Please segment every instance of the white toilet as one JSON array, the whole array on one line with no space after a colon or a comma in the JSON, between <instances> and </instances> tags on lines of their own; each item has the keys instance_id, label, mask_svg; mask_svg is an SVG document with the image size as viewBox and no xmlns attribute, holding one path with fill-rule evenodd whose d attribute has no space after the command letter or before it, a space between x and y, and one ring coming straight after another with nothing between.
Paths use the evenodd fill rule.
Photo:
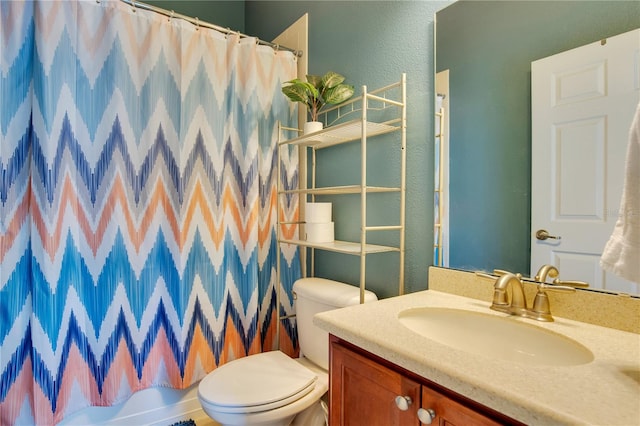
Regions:
<instances>
[{"instance_id":1,"label":"white toilet","mask_svg":"<svg viewBox=\"0 0 640 426\"><path fill-rule=\"evenodd\" d=\"M321 397L328 391L328 334L312 324L313 316L317 313L359 303L359 287L320 278L303 278L294 283L293 290L296 297L296 315L301 358L293 359L279 351L266 352L237 359L221 366L210 373L200 383L198 389L199 400L204 410L209 416L222 425L289 425L300 412L318 409ZM366 290L365 302L378 300L376 295Z\"/></svg>"}]
</instances>

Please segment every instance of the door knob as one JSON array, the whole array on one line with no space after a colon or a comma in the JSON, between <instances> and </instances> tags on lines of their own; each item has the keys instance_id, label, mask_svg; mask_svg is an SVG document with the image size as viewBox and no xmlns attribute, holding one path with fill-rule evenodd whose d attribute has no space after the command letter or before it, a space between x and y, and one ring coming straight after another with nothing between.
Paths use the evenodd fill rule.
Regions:
<instances>
[{"instance_id":1,"label":"door knob","mask_svg":"<svg viewBox=\"0 0 640 426\"><path fill-rule=\"evenodd\" d=\"M560 240L562 236L556 236L550 235L548 231L544 229L541 229L537 230L535 235L538 240L544 240L551 239Z\"/></svg>"}]
</instances>

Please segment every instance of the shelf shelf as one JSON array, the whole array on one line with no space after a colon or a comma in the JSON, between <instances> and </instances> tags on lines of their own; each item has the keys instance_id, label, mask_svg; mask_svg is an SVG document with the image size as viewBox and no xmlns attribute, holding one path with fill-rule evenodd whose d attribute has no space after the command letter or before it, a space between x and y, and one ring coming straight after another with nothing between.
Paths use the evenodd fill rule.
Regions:
<instances>
[{"instance_id":1,"label":"shelf shelf","mask_svg":"<svg viewBox=\"0 0 640 426\"><path fill-rule=\"evenodd\" d=\"M305 250L314 249L356 256L360 258L359 276L360 302L364 303L368 254L398 252L398 295L404 294L406 173L406 76L403 72L399 81L372 91L367 91L366 86L362 86L362 95L345 103L325 109L318 118L326 127L319 131L301 136L298 129L278 125L278 155L282 157L282 150L292 146L299 147L298 153L301 163L301 174L298 185L308 180L310 188L298 188L284 189L282 182L281 161L278 161L278 181L277 196L278 200L277 239L278 254L283 244L301 247L300 258L303 275L315 276L315 251L308 257ZM303 233L305 208L296 205L299 216L282 218L280 212L283 207L284 196L299 195L296 202L315 201L315 196L349 194L359 195L359 213L344 199L335 201L348 207L349 211L341 214L352 215L351 220L360 217L360 237L354 236L349 237L361 241L369 241L368 234L392 232L399 240L382 241L393 245L389 246L338 240L326 243L305 242ZM352 142L360 145L360 153L353 163L355 168L360 163L360 178L354 181L350 179L347 185L318 187L316 183L316 166L326 160L326 156L316 156L318 150ZM389 186L367 186L368 145L376 153L394 147L394 152L399 162L398 176L382 181ZM394 193L389 208L398 210L399 218L394 223L367 225L367 212L368 194ZM286 235L292 239L284 239L282 225L301 225L294 233ZM281 283L280 268L281 256L277 256L276 275L277 283ZM280 285L276 285L276 303L280 307ZM375 203L384 202L384 197L373 196ZM373 142L374 137L394 133L393 137L378 138ZM294 134L296 138L288 139L283 138ZM311 164L308 171L306 166L309 158ZM358 114L359 118L347 121ZM310 264L307 269L307 259Z\"/></svg>"},{"instance_id":2,"label":"shelf shelf","mask_svg":"<svg viewBox=\"0 0 640 426\"><path fill-rule=\"evenodd\" d=\"M322 195L351 194L357 194L361 193L361 185L347 185L345 186L340 186L316 188L298 189L280 191L279 194L299 194ZM400 192L402 188L396 187L388 187L368 186L364 188L367 193L379 193Z\"/></svg>"},{"instance_id":3,"label":"shelf shelf","mask_svg":"<svg viewBox=\"0 0 640 426\"><path fill-rule=\"evenodd\" d=\"M317 243L300 240L278 240L279 243L286 244L292 244L317 249L355 255L361 255L361 243L356 242L336 241L325 243ZM369 244L365 244L365 254L381 253L386 252L397 252L401 250L396 247L377 245Z\"/></svg>"},{"instance_id":4,"label":"shelf shelf","mask_svg":"<svg viewBox=\"0 0 640 426\"><path fill-rule=\"evenodd\" d=\"M282 145L307 146L319 149L358 140L362 138L363 120L354 120L331 126L320 131L305 135L279 143ZM399 120L392 120L385 123L379 123L366 121L366 131L367 137L371 137L399 130L401 129Z\"/></svg>"}]
</instances>

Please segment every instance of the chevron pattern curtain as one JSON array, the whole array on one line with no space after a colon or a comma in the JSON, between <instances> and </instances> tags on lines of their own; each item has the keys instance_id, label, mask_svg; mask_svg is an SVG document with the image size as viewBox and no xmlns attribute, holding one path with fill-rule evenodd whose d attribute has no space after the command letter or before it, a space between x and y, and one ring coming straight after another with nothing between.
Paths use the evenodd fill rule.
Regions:
<instances>
[{"instance_id":1,"label":"chevron pattern curtain","mask_svg":"<svg viewBox=\"0 0 640 426\"><path fill-rule=\"evenodd\" d=\"M279 212L276 201L276 179L283 179L285 187L297 186L297 153L292 149L277 159L277 120L295 127L295 112L280 91L281 83L296 77L295 55L258 45L254 39L229 36L114 1L0 1L0 424L53 424L87 405L106 406L126 400L135 391L156 385L184 389L227 360L275 348L277 313L292 313L291 285L301 275L297 250L276 253L276 215L291 220L298 216L298 200L293 196ZM280 347L294 356L298 342L293 323L283 322ZM276 258L281 255L283 296L281 306L275 306ZM277 177L278 159L283 172Z\"/></svg>"}]
</instances>

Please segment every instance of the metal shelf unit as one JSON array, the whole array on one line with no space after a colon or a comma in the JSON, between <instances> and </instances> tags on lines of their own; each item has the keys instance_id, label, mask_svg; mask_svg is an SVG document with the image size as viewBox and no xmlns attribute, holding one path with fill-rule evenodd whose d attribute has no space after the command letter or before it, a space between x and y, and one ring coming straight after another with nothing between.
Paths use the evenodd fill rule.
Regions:
<instances>
[{"instance_id":1,"label":"metal shelf unit","mask_svg":"<svg viewBox=\"0 0 640 426\"><path fill-rule=\"evenodd\" d=\"M306 188L307 180L301 178L299 188L290 190L284 190L280 179L278 179L278 219L277 228L278 254L281 244L293 244L313 250L317 249L360 256L360 303L364 303L364 293L366 286L366 256L373 253L399 252L398 294L404 294L405 221L406 151L406 76L403 72L400 81L372 91L367 91L367 87L363 85L361 95L342 104L325 110L320 114L325 128L320 131L285 140L282 136L284 132L299 132L298 129L287 128L279 125L278 154L280 159L280 150L287 146L297 146L306 150L311 148L312 166L310 173L311 187ZM335 241L328 243L316 243L298 239L283 239L281 226L294 224L290 222L282 222L280 213L282 198L293 194L301 195L300 204L304 203L308 195L313 202L317 195L360 194L360 208L361 224L360 241ZM360 159L361 171L360 183L355 185L316 187L316 151L345 143L360 143L361 151ZM399 133L399 138L385 138L385 144L389 140L398 146L400 158L400 186L367 186L367 147L369 139L393 132ZM399 192L399 215L398 222L390 225L376 226L367 225L367 198L369 194ZM398 246L375 245L367 243L367 234L376 231L399 231ZM277 278L278 288L276 292L279 307L280 271L280 256L277 258ZM280 164L278 160L278 176L280 176ZM305 225L303 219L296 224ZM315 255L312 251L312 262Z\"/></svg>"}]
</instances>

